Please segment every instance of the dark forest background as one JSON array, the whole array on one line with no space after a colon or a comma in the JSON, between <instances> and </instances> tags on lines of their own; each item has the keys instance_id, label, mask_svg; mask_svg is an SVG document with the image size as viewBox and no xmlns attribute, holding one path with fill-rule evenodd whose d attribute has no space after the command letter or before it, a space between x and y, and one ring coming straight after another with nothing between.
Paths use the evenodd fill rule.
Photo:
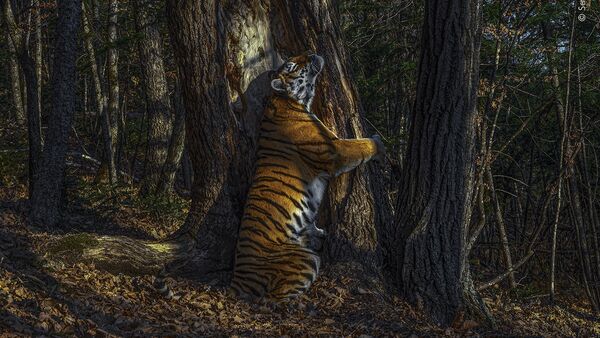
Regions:
<instances>
[{"instance_id":1,"label":"dark forest background","mask_svg":"<svg viewBox=\"0 0 600 338\"><path fill-rule=\"evenodd\" d=\"M0 27L0 299L0 329L22 333L89 334L88 330L116 335L173 333L270 335L320 333L333 335L454 334L486 333L579 335L600 334L597 315L600 309L600 8L598 1L443 1L371 0L309 1L259 0L182 2L101 0L68 1L3 0ZM338 136L350 138L379 133L388 150L383 164L371 164L332 182L319 219L330 235L323 252L325 273L297 311L306 313L306 327L299 328L269 313L257 319L255 312L211 288L228 282L239 219L252 174L258 122L269 91L269 72L286 58L309 50L325 57L326 67L318 85L314 111ZM146 284L165 267L184 298L169 301L141 299L157 297ZM172 314L160 320L148 313L132 320L135 305L160 313L173 306L184 308L200 296L207 305L192 305L189 321ZM86 285L87 297L64 286L88 269L96 275L72 283ZM103 290L94 279L103 280L118 291ZM134 304L132 309L112 297L117 295ZM418 238L421 222L427 224L424 238ZM59 304L44 310L43 298ZM378 319L364 321L358 312Z\"/></svg>"}]
</instances>

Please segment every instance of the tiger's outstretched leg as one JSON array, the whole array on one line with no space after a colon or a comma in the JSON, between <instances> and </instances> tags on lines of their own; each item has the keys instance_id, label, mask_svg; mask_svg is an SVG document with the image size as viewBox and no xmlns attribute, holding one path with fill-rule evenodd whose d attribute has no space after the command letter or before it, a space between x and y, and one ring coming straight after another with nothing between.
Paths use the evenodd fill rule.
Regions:
<instances>
[{"instance_id":1,"label":"tiger's outstretched leg","mask_svg":"<svg viewBox=\"0 0 600 338\"><path fill-rule=\"evenodd\" d=\"M341 139L333 140L332 142L335 148L336 154L331 173L336 176L351 170L364 163L372 159L379 160L385 156L385 147L377 134L371 137L373 138L349 139Z\"/></svg>"}]
</instances>

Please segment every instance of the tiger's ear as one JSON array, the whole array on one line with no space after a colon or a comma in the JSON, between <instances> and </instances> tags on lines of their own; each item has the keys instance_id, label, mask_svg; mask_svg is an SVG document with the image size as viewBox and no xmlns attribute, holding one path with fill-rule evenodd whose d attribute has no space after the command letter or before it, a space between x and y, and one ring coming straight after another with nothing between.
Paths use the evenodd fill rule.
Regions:
<instances>
[{"instance_id":1,"label":"tiger's ear","mask_svg":"<svg viewBox=\"0 0 600 338\"><path fill-rule=\"evenodd\" d=\"M285 92L286 90L286 89L281 79L273 79L271 82L271 87L277 92Z\"/></svg>"}]
</instances>

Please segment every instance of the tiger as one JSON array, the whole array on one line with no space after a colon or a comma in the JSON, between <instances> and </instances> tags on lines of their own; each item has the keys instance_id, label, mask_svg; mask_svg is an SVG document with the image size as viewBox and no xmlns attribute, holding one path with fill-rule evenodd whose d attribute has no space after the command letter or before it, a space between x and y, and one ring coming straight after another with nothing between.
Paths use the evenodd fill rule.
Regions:
<instances>
[{"instance_id":1,"label":"tiger","mask_svg":"<svg viewBox=\"0 0 600 338\"><path fill-rule=\"evenodd\" d=\"M325 61L320 55L306 53L286 60L275 72L271 84L273 93L265 107L260 127L255 171L242 216L235 256L233 273L229 290L233 294L246 299L262 299L278 303L296 298L308 289L317 277L321 263L319 253L327 233L316 225L317 213L330 179L371 160L381 160L385 153L385 148L379 136L375 135L370 138L341 139L323 124L311 110L311 104L315 95L316 79L323 69Z\"/></svg>"}]
</instances>

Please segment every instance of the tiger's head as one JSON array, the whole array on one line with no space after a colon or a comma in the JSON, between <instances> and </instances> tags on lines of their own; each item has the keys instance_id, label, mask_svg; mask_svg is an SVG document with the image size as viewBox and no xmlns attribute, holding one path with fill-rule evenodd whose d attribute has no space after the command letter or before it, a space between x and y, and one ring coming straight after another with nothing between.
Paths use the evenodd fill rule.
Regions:
<instances>
[{"instance_id":1,"label":"tiger's head","mask_svg":"<svg viewBox=\"0 0 600 338\"><path fill-rule=\"evenodd\" d=\"M315 93L315 85L316 79L323 67L324 63L324 59L320 56L316 54L305 54L288 59L276 72L275 77L271 82L271 86L278 94L286 96L302 104L309 110L313 98Z\"/></svg>"}]
</instances>

